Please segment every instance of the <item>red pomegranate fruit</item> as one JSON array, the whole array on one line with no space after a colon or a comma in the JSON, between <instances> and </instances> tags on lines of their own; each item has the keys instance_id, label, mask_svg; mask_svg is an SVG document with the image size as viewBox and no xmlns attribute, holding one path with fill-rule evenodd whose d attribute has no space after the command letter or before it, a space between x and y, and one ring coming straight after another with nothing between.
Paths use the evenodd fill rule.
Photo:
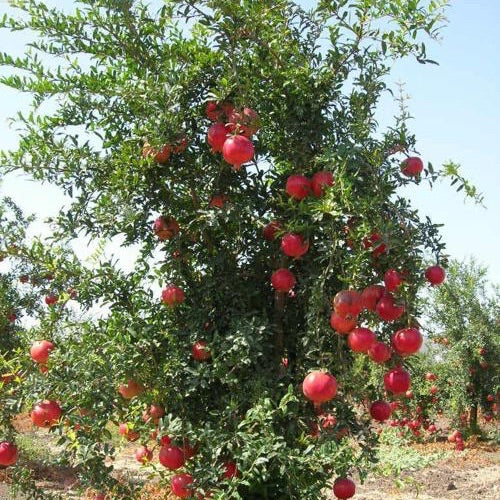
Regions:
<instances>
[{"instance_id":1,"label":"red pomegranate fruit","mask_svg":"<svg viewBox=\"0 0 500 500\"><path fill-rule=\"evenodd\" d=\"M337 478L334 483L333 488L333 492L335 496L339 499L343 500L348 499L353 497L355 493L355 483L348 478Z\"/></svg>"},{"instance_id":2,"label":"red pomegranate fruit","mask_svg":"<svg viewBox=\"0 0 500 500\"><path fill-rule=\"evenodd\" d=\"M275 239L277 235L278 232L282 230L282 225L280 222L276 221L271 221L264 227L263 231L263 235L265 239L271 241Z\"/></svg>"},{"instance_id":3,"label":"red pomegranate fruit","mask_svg":"<svg viewBox=\"0 0 500 500\"><path fill-rule=\"evenodd\" d=\"M163 303L170 307L174 307L178 305L183 303L185 299L185 295L183 290L175 285L168 285L162 292L162 299Z\"/></svg>"},{"instance_id":4,"label":"red pomegranate fruit","mask_svg":"<svg viewBox=\"0 0 500 500\"><path fill-rule=\"evenodd\" d=\"M183 498L187 498L191 496L193 492L191 486L193 482L193 478L191 474L185 473L180 474L173 475L170 481L172 493L178 497Z\"/></svg>"},{"instance_id":5,"label":"red pomegranate fruit","mask_svg":"<svg viewBox=\"0 0 500 500\"><path fill-rule=\"evenodd\" d=\"M408 355L413 354L419 351L421 347L423 342L423 338L419 330L415 328L406 328L397 331L392 337L392 343L393 347L399 354L404 355Z\"/></svg>"},{"instance_id":6,"label":"red pomegranate fruit","mask_svg":"<svg viewBox=\"0 0 500 500\"><path fill-rule=\"evenodd\" d=\"M144 387L139 383L132 379L129 379L126 384L119 385L118 390L122 397L126 399L131 399L142 393L144 391Z\"/></svg>"},{"instance_id":7,"label":"red pomegranate fruit","mask_svg":"<svg viewBox=\"0 0 500 500\"><path fill-rule=\"evenodd\" d=\"M205 361L211 358L211 353L205 341L200 340L194 343L192 347L192 355L194 360L199 361Z\"/></svg>"},{"instance_id":8,"label":"red pomegranate fruit","mask_svg":"<svg viewBox=\"0 0 500 500\"><path fill-rule=\"evenodd\" d=\"M386 343L376 341L369 349L368 352L369 357L375 362L380 364L384 363L390 359L392 355L392 351L390 347L385 344Z\"/></svg>"},{"instance_id":9,"label":"red pomegranate fruit","mask_svg":"<svg viewBox=\"0 0 500 500\"><path fill-rule=\"evenodd\" d=\"M243 164L251 160L254 156L254 147L252 142L247 137L240 135L234 135L227 138L223 145L222 152L225 161L231 165L234 170L239 170Z\"/></svg>"},{"instance_id":10,"label":"red pomegranate fruit","mask_svg":"<svg viewBox=\"0 0 500 500\"><path fill-rule=\"evenodd\" d=\"M359 327L355 328L349 333L347 341L350 348L355 352L367 353L368 351L376 341L376 337L375 333L371 330L367 328Z\"/></svg>"},{"instance_id":11,"label":"red pomegranate fruit","mask_svg":"<svg viewBox=\"0 0 500 500\"><path fill-rule=\"evenodd\" d=\"M139 463L144 464L150 463L153 457L153 453L151 449L150 451L146 446L142 446L136 450L135 453L135 458Z\"/></svg>"},{"instance_id":12,"label":"red pomegranate fruit","mask_svg":"<svg viewBox=\"0 0 500 500\"><path fill-rule=\"evenodd\" d=\"M162 465L167 468L171 470L175 470L183 466L185 462L184 452L179 447L175 446L167 446L169 445L160 447L159 456L159 460Z\"/></svg>"},{"instance_id":13,"label":"red pomegranate fruit","mask_svg":"<svg viewBox=\"0 0 500 500\"><path fill-rule=\"evenodd\" d=\"M273 273L271 277L271 282L272 286L276 291L281 292L288 292L294 287L296 283L296 279L293 273L287 269L283 268L280 268Z\"/></svg>"},{"instance_id":14,"label":"red pomegranate fruit","mask_svg":"<svg viewBox=\"0 0 500 500\"><path fill-rule=\"evenodd\" d=\"M323 196L326 186L332 186L334 182L334 178L332 173L327 171L319 171L321 172L316 172L313 176L311 180L311 185L314 196L318 198Z\"/></svg>"},{"instance_id":15,"label":"red pomegranate fruit","mask_svg":"<svg viewBox=\"0 0 500 500\"><path fill-rule=\"evenodd\" d=\"M154 222L153 225L153 231L160 241L163 241L171 239L179 233L180 229L178 222L172 217L159 216Z\"/></svg>"},{"instance_id":16,"label":"red pomegranate fruit","mask_svg":"<svg viewBox=\"0 0 500 500\"><path fill-rule=\"evenodd\" d=\"M384 275L384 279L385 287L388 292L392 292L396 290L401 284L403 280L401 274L397 270L393 269L388 269Z\"/></svg>"},{"instance_id":17,"label":"red pomegranate fruit","mask_svg":"<svg viewBox=\"0 0 500 500\"><path fill-rule=\"evenodd\" d=\"M440 265L435 265L428 268L425 272L425 276L427 280L431 285L435 286L439 285L444 282L446 275L445 271Z\"/></svg>"},{"instance_id":18,"label":"red pomegranate fruit","mask_svg":"<svg viewBox=\"0 0 500 500\"><path fill-rule=\"evenodd\" d=\"M38 427L50 427L58 424L59 420L61 416L62 412L61 408L57 402L52 400L44 400L34 405L31 414L31 419L33 424Z\"/></svg>"},{"instance_id":19,"label":"red pomegranate fruit","mask_svg":"<svg viewBox=\"0 0 500 500\"><path fill-rule=\"evenodd\" d=\"M281 244L281 248L283 252L288 256L292 257L296 259L301 257L308 251L309 247L309 242L304 240L302 236L296 233L287 233L282 237Z\"/></svg>"},{"instance_id":20,"label":"red pomegranate fruit","mask_svg":"<svg viewBox=\"0 0 500 500\"><path fill-rule=\"evenodd\" d=\"M387 293L378 301L376 308L376 312L380 318L385 321L394 321L398 319L403 315L405 311L405 307L402 305L397 305L394 298L391 293Z\"/></svg>"},{"instance_id":21,"label":"red pomegranate fruit","mask_svg":"<svg viewBox=\"0 0 500 500\"><path fill-rule=\"evenodd\" d=\"M228 136L228 131L225 126L221 123L215 123L208 129L207 138L207 142L211 147L213 152L221 152Z\"/></svg>"},{"instance_id":22,"label":"red pomegranate fruit","mask_svg":"<svg viewBox=\"0 0 500 500\"><path fill-rule=\"evenodd\" d=\"M306 177L302 175L292 175L288 177L286 184L286 193L291 197L297 200L301 200L307 197L310 193L312 189L312 184L310 180Z\"/></svg>"},{"instance_id":23,"label":"red pomegranate fruit","mask_svg":"<svg viewBox=\"0 0 500 500\"><path fill-rule=\"evenodd\" d=\"M35 341L30 349L30 353L33 360L38 363L45 363L48 361L50 352L54 349L55 345L51 342L46 340L42 340L40 341Z\"/></svg>"},{"instance_id":24,"label":"red pomegranate fruit","mask_svg":"<svg viewBox=\"0 0 500 500\"><path fill-rule=\"evenodd\" d=\"M303 392L306 398L316 403L320 403L328 401L335 397L337 390L337 383L335 378L327 372L316 370L309 373L305 378L303 382Z\"/></svg>"},{"instance_id":25,"label":"red pomegranate fruit","mask_svg":"<svg viewBox=\"0 0 500 500\"><path fill-rule=\"evenodd\" d=\"M391 392L394 394L404 394L410 387L410 376L408 372L401 367L396 367L391 370L384 375L384 385L386 390Z\"/></svg>"},{"instance_id":26,"label":"red pomegranate fruit","mask_svg":"<svg viewBox=\"0 0 500 500\"><path fill-rule=\"evenodd\" d=\"M417 157L409 157L402 162L401 167L401 172L405 175L409 177L413 177L417 176L422 172L423 168L423 163L421 159Z\"/></svg>"},{"instance_id":27,"label":"red pomegranate fruit","mask_svg":"<svg viewBox=\"0 0 500 500\"><path fill-rule=\"evenodd\" d=\"M340 290L335 296L332 303L334 311L338 314L345 317L346 315L357 316L362 310L363 306L361 300L361 296L359 292L352 290Z\"/></svg>"},{"instance_id":28,"label":"red pomegranate fruit","mask_svg":"<svg viewBox=\"0 0 500 500\"><path fill-rule=\"evenodd\" d=\"M375 311L377 303L381 299L385 292L384 286L380 285L370 285L364 289L361 293L361 301L363 309L371 311Z\"/></svg>"},{"instance_id":29,"label":"red pomegranate fruit","mask_svg":"<svg viewBox=\"0 0 500 500\"><path fill-rule=\"evenodd\" d=\"M7 467L13 465L17 462L18 454L18 449L16 445L12 443L7 441L2 441L4 442L0 442L0 466Z\"/></svg>"},{"instance_id":30,"label":"red pomegranate fruit","mask_svg":"<svg viewBox=\"0 0 500 500\"><path fill-rule=\"evenodd\" d=\"M349 315L343 316L339 315L335 310L331 315L330 320L330 325L337 333L342 334L347 334L356 327L357 323L357 316L353 316Z\"/></svg>"},{"instance_id":31,"label":"red pomegranate fruit","mask_svg":"<svg viewBox=\"0 0 500 500\"><path fill-rule=\"evenodd\" d=\"M390 404L385 401L378 400L373 402L370 407L370 414L372 418L378 421L382 422L386 420L391 416L392 410Z\"/></svg>"}]
</instances>

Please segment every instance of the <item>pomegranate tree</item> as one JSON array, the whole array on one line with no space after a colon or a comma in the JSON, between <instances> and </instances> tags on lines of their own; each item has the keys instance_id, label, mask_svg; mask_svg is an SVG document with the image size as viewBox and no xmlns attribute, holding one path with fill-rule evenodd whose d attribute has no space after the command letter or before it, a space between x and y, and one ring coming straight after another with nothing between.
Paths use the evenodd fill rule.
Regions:
<instances>
[{"instance_id":1,"label":"pomegranate tree","mask_svg":"<svg viewBox=\"0 0 500 500\"><path fill-rule=\"evenodd\" d=\"M407 357L415 351L415 337L395 334L416 325L423 309L417 294L425 282L424 254L445 267L446 258L437 227L417 214L399 187L411 184L423 192L441 176L433 170L419 170L410 161L418 146L404 115L385 131L376 124L377 101L388 89L388 70L394 60L411 54L426 61L422 35L441 22L441 9L412 5L402 10L392 0L383 8L373 0L356 7L319 2L305 10L288 1L274 5L258 0L249 8L241 2L166 2L159 11L137 1L86 3L81 13L69 7L47 11L35 2L19 3L21 22L2 21L36 38L39 51L57 52L59 69L48 68L37 50L0 61L26 73L28 80L9 78L2 81L32 94L37 113L27 114L18 150L2 154L1 173L16 171L59 188L67 195L67 206L53 218L51 243L81 245L80 234L92 243L112 241L115 254L108 261L99 247L89 267L67 252L50 252L35 244L32 250L2 234L0 252L7 258L36 259L41 270L20 269L37 282L40 331L26 338L13 365L28 379L9 395L18 407L32 407L35 425L56 426L65 460L78 466L82 483L112 498L142 497L136 487L109 474L115 447L110 445L109 423L119 424L123 438L139 442L138 458L157 478L166 495L231 498L322 498L331 486L338 498L351 498L355 489L348 477L376 457L376 446L360 446L356 441L376 443L376 429L359 408L384 399L384 391L402 396L411 385ZM30 360L30 345L41 338L54 339L47 366ZM10 331L20 327L23 309L5 300L1 319ZM149 451L158 450L159 467L150 464ZM14 323L8 323L9 313L19 313ZM42 106L47 98L56 95L50 106ZM333 447L339 460L330 460Z\"/></svg>"}]
</instances>

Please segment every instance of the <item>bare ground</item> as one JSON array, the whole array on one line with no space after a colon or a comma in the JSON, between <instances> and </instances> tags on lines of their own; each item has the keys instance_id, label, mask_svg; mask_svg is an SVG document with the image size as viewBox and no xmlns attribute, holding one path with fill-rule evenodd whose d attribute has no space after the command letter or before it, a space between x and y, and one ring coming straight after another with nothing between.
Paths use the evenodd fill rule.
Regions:
<instances>
[{"instance_id":1,"label":"bare ground","mask_svg":"<svg viewBox=\"0 0 500 500\"><path fill-rule=\"evenodd\" d=\"M446 451L452 452L447 458L435 463L431 466L415 472L404 472L396 477L372 476L362 486L358 483L355 500L410 500L416 498L420 500L454 499L471 500L500 500L500 452L498 446L473 441L466 444L466 450L462 452L453 452L453 445L445 442L432 443L423 445L412 445L422 454ZM78 484L75 472L72 468L43 465L32 459L28 465L34 470L37 486L68 499L87 498L77 493ZM135 444L127 444L120 451L114 463L117 476L126 479L136 480L141 477L145 478L147 473L134 458ZM43 430L34 430L31 425L20 424L24 435L41 448L46 447L57 454L57 449L53 443L53 437ZM9 496L8 489L9 474L7 470L0 470L0 500L25 500L20 497Z\"/></svg>"}]
</instances>

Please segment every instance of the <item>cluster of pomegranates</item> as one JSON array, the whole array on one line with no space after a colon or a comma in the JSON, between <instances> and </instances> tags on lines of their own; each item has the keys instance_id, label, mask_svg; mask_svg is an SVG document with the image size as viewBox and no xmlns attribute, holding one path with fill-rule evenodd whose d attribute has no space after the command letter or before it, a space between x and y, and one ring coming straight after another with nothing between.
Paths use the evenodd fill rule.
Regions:
<instances>
[{"instance_id":1,"label":"cluster of pomegranates","mask_svg":"<svg viewBox=\"0 0 500 500\"><path fill-rule=\"evenodd\" d=\"M161 164L166 164L172 154L178 154L183 152L187 148L188 142L186 137L183 135L173 144L166 144L157 149L152 146L147 142L144 143L142 151L142 155L145 159L151 157L156 163Z\"/></svg>"},{"instance_id":2,"label":"cluster of pomegranates","mask_svg":"<svg viewBox=\"0 0 500 500\"><path fill-rule=\"evenodd\" d=\"M206 110L206 116L210 121L215 122L209 128L207 134L207 141L214 153L222 153L224 160L231 165L234 170L239 170L242 164L249 162L254 156L254 145L250 139L260 129L260 119L256 111L246 106L241 110L236 110L233 104L229 102L216 103L212 101L207 103Z\"/></svg>"},{"instance_id":3,"label":"cluster of pomegranates","mask_svg":"<svg viewBox=\"0 0 500 500\"><path fill-rule=\"evenodd\" d=\"M145 424L152 424L155 428L149 437L154 440L158 440L159 444L158 460L167 470L178 471L197 453L197 446L193 447L185 438L181 444L174 444L168 435L158 436L158 427L161 419L165 414L165 409L161 404L153 403L143 411L142 418ZM186 498L193 494L193 477L185 472L171 476L171 490L177 497ZM119 386L118 391L124 399L131 399L141 394L146 390L143 385L130 378L126 383ZM140 438L140 433L134 429L134 425L128 422L119 423L119 432L127 441L134 442ZM154 450L142 445L135 451L135 457L138 462L146 464L152 461ZM224 470L223 479L230 479L239 475L236 463L232 461L227 461L222 464ZM193 347L193 357L199 357L200 361L208 359L210 354L203 342L198 342ZM197 492L197 498L211 498L209 493L203 497Z\"/></svg>"}]
</instances>

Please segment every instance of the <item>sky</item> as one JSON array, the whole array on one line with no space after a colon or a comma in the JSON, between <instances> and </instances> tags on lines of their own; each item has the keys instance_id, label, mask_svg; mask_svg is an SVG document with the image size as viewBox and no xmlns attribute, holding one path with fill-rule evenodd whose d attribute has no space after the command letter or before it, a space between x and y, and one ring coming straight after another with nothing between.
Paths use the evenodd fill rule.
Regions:
<instances>
[{"instance_id":1,"label":"sky","mask_svg":"<svg viewBox=\"0 0 500 500\"><path fill-rule=\"evenodd\" d=\"M437 223L443 223L442 233L447 244L447 252L454 258L461 260L473 256L481 263L489 267L489 279L500 284L500 261L497 254L500 250L500 158L494 147L500 139L500 43L498 37L498 21L500 17L500 0L454 0L447 12L448 26L442 31L442 41L438 43L426 42L429 57L440 65L422 65L411 59L400 61L394 67L388 83L404 82L406 93L411 97L408 106L413 119L410 125L417 138L417 149L425 162L430 160L435 167L451 159L462 166L462 174L475 185L484 196L485 208L464 201L464 196L446 183L438 185L431 191L426 183L402 191L424 215L428 215ZM8 175L0 185L0 194L11 196L26 212L37 214L40 220L33 228L33 233L48 233L49 229L43 223L44 218L56 214L65 200L57 188L47 185L42 186L17 175ZM18 139L16 131L8 126L7 118L26 108L26 97L0 85L0 149L13 149ZM27 34L12 34L0 29L0 50L18 55L22 54L24 44L30 40ZM398 108L388 94L382 100L377 116L381 126L389 125ZM133 265L133 253L119 253L125 267ZM92 249L80 244L76 246L82 258L88 255ZM73 2L53 0L47 3L67 6ZM6 2L0 0L0 17L8 8ZM119 246L115 243L110 251L116 251ZM303 0L307 7L315 2Z\"/></svg>"}]
</instances>

